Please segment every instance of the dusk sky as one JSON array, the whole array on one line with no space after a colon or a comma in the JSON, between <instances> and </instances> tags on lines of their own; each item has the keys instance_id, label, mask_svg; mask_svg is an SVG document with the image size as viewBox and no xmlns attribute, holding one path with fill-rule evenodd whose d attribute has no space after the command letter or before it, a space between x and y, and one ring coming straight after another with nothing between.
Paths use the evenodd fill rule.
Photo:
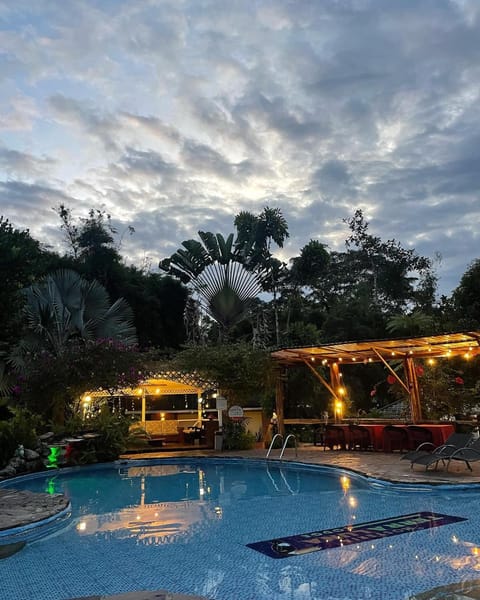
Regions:
<instances>
[{"instance_id":1,"label":"dusk sky","mask_svg":"<svg viewBox=\"0 0 480 600\"><path fill-rule=\"evenodd\" d=\"M80 218L91 208L106 209L120 232L133 225L136 234L124 236L121 251L127 262L139 265L148 258L156 272L159 260L173 253L183 240L195 237L198 230L231 233L235 214L244 209L257 214L266 206L279 207L288 221L291 237L278 257L287 260L312 238L341 251L349 231L343 221L361 207L370 223L370 232L386 240L392 238L428 257L442 256L437 266L440 293L450 293L472 260L479 258L480 108L480 1L461 0L0 0L0 213L20 229L29 228L35 239L63 251L60 222L52 208L64 202Z\"/></svg>"}]
</instances>

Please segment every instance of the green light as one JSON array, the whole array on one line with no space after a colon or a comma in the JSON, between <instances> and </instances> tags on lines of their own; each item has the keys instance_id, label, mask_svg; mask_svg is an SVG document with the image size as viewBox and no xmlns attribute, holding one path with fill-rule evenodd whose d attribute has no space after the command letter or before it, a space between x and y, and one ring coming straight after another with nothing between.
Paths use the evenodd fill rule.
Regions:
<instances>
[{"instance_id":1,"label":"green light","mask_svg":"<svg viewBox=\"0 0 480 600\"><path fill-rule=\"evenodd\" d=\"M45 489L45 492L52 495L56 493L57 493L55 486L56 484L56 480L55 482L56 477L53 477L47 481L47 485Z\"/></svg>"},{"instance_id":2,"label":"green light","mask_svg":"<svg viewBox=\"0 0 480 600\"><path fill-rule=\"evenodd\" d=\"M46 464L47 469L50 468L58 468L58 461L60 457L60 447L56 446L52 446L54 447L50 447L50 453L47 458L47 466Z\"/></svg>"}]
</instances>

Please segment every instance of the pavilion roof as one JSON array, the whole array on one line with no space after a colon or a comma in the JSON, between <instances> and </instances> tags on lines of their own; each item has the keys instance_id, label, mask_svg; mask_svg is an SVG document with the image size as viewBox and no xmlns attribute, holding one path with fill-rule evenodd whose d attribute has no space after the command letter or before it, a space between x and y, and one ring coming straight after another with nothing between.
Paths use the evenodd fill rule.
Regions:
<instances>
[{"instance_id":1,"label":"pavilion roof","mask_svg":"<svg viewBox=\"0 0 480 600\"><path fill-rule=\"evenodd\" d=\"M480 354L480 331L471 331L469 332L458 332L427 336L392 339L384 339L323 344L314 346L283 348L271 353L272 358L276 361L287 365L307 361L328 363L339 362L344 364L378 362L382 360L387 361L409 357L416 358L427 358L450 357L463 355L467 358Z\"/></svg>"},{"instance_id":2,"label":"pavilion roof","mask_svg":"<svg viewBox=\"0 0 480 600\"><path fill-rule=\"evenodd\" d=\"M215 383L204 380L197 373L187 373L179 371L167 370L157 372L143 382L140 382L136 388L124 388L116 390L113 394L106 390L95 390L88 392L89 397L98 398L112 395L125 396L132 396L144 393L147 395L173 395L198 394L210 389L214 389L217 387Z\"/></svg>"}]
</instances>

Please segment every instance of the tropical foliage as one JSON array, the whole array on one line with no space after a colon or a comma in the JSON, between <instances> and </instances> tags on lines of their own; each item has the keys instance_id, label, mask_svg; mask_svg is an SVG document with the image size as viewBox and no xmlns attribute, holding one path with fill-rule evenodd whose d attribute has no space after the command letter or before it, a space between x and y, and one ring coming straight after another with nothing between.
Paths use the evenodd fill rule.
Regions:
<instances>
[{"instance_id":1,"label":"tropical foliage","mask_svg":"<svg viewBox=\"0 0 480 600\"><path fill-rule=\"evenodd\" d=\"M25 301L24 305L25 327L22 338L12 351L9 360L18 379L12 390L17 399L47 417L62 421L66 410L83 391L96 384L105 387L119 385L120 378L133 364L132 357L136 348L136 336L130 307L122 298L110 305L106 290L96 282L87 282L72 270L57 271L24 290Z\"/></svg>"},{"instance_id":2,"label":"tropical foliage","mask_svg":"<svg viewBox=\"0 0 480 600\"><path fill-rule=\"evenodd\" d=\"M185 240L174 254L160 262L160 273L153 270L147 256L143 265L127 266L122 258L122 243L126 235L135 235L133 227L116 228L109 214L92 208L84 218L75 219L71 210L62 205L56 209L67 244L63 256L47 250L26 231L18 231L5 219L0 219L0 271L4 282L0 296L4 325L0 334L0 354L11 359L0 367L0 393L9 393L9 402L25 406L51 420L68 414L82 389L96 387L114 390L121 380L134 384L145 372L146 349L152 347L186 370L195 370L218 383L229 400L243 404L258 400L267 404L273 400L269 355L273 347L424 334L480 327L479 290L480 258L474 261L450 296L437 297L435 262L394 239L384 240L373 234L361 210L345 221L347 232L344 248L331 249L320 239L309 240L289 261L280 260L277 250L283 248L289 236L289 226L280 209L265 207L260 213L240 212L233 221L234 233L198 232L198 239ZM464 371L465 385L452 384L452 365L438 365L435 379L425 364L425 375L420 381L428 415L452 414L457 404L468 410L476 408L480 376L475 361L466 368L455 365L457 372ZM388 374L381 364L345 372L346 385L355 401L352 410L375 410L394 399L396 387L387 383ZM325 408L329 396L301 370L291 369L286 385L286 408L297 416L316 416Z\"/></svg>"},{"instance_id":3,"label":"tropical foliage","mask_svg":"<svg viewBox=\"0 0 480 600\"><path fill-rule=\"evenodd\" d=\"M249 307L249 302L261 291L261 276L247 269L242 262L243 257L238 248L233 248L233 234L228 235L227 240L220 234L207 233L200 231L199 235L201 242L194 240L187 240L182 243L183 249L179 249L171 257L160 262L160 268L172 275L178 277L184 284L189 284L201 300L202 305L207 314L219 324L223 334L241 320L245 318Z\"/></svg>"}]
</instances>

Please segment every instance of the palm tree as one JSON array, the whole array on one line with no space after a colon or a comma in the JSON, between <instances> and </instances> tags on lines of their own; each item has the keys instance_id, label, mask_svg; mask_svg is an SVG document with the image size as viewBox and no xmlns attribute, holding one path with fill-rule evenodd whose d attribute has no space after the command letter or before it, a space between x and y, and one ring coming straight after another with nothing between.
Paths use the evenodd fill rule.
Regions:
<instances>
[{"instance_id":1,"label":"palm tree","mask_svg":"<svg viewBox=\"0 0 480 600\"><path fill-rule=\"evenodd\" d=\"M257 217L248 211L243 211L236 216L234 221L238 234L235 244L237 252L242 256L244 263L249 269L259 270L267 275L263 279L264 289L272 293L273 297L272 301L274 312L276 344L280 345L280 335L277 298L279 282L286 270L286 265L272 257L271 250L272 241L282 249L284 241L289 237L288 225L279 208L271 208L267 206Z\"/></svg>"},{"instance_id":2,"label":"palm tree","mask_svg":"<svg viewBox=\"0 0 480 600\"><path fill-rule=\"evenodd\" d=\"M391 317L387 323L386 328L389 333L398 333L404 335L426 335L432 333L435 323L434 318L418 310L416 310L409 314L401 314Z\"/></svg>"},{"instance_id":3,"label":"palm tree","mask_svg":"<svg viewBox=\"0 0 480 600\"><path fill-rule=\"evenodd\" d=\"M233 245L233 234L229 235L226 239L220 234L199 231L201 242L194 240L187 240L182 243L183 248L178 249L170 258L162 260L159 264L161 269L178 278L196 293L205 312L219 324L221 329L221 334L225 333L234 325L243 319L248 312L251 300L256 297L262 288L262 274L247 269L243 262L243 256L238 247Z\"/></svg>"},{"instance_id":4,"label":"palm tree","mask_svg":"<svg viewBox=\"0 0 480 600\"><path fill-rule=\"evenodd\" d=\"M104 287L96 281L88 282L73 270L61 269L47 276L35 284L27 288L23 292L25 302L24 309L27 325L25 335L11 354L10 361L15 369L21 371L25 369L25 358L27 354L45 350L56 356L61 355L71 339L84 340L112 339L123 343L128 346L133 346L137 341L135 328L133 324L133 312L124 299L119 299L112 304Z\"/></svg>"}]
</instances>

